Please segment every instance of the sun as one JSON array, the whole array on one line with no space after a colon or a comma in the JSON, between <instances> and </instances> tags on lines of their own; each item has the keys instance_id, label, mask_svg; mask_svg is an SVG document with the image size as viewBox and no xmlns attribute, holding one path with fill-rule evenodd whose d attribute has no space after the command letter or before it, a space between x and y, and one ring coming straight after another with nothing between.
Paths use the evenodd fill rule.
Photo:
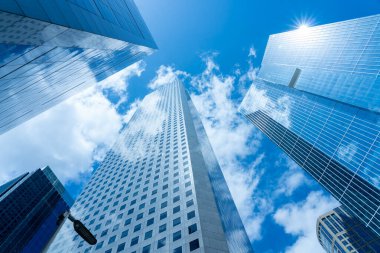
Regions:
<instances>
[{"instance_id":1,"label":"sun","mask_svg":"<svg viewBox=\"0 0 380 253\"><path fill-rule=\"evenodd\" d=\"M309 25L307 24L301 24L298 26L298 30L299 30L303 31L308 29L309 27Z\"/></svg>"}]
</instances>

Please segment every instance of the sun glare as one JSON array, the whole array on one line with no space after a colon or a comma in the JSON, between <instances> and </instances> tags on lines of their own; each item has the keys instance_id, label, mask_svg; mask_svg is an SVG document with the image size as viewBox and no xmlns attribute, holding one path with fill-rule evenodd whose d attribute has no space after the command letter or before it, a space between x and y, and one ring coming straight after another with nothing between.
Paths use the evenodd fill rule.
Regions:
<instances>
[{"instance_id":1,"label":"sun glare","mask_svg":"<svg viewBox=\"0 0 380 253\"><path fill-rule=\"evenodd\" d=\"M305 30L309 28L309 25L305 24L302 24L298 26L298 30Z\"/></svg>"}]
</instances>

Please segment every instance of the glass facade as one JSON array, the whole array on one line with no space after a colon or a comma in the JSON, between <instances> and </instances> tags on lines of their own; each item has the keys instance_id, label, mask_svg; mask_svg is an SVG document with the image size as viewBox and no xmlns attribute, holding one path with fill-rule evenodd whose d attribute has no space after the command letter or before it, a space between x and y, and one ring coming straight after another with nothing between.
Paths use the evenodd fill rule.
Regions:
<instances>
[{"instance_id":1,"label":"glass facade","mask_svg":"<svg viewBox=\"0 0 380 253\"><path fill-rule=\"evenodd\" d=\"M319 49L313 45L324 45L326 51L334 50L339 37L329 40L331 44L325 43L326 37L315 35L315 38L300 51L293 51L294 57L287 55L293 44L285 49L280 50L285 44L279 40L273 44L273 37L269 40L259 77L252 84L240 107L240 111L287 154L313 177L359 220L376 234L380 236L380 173L379 169L380 159L380 115L376 110L370 111L368 106L359 105L358 101L365 99L369 104L379 98L380 93L373 90L377 83L368 82L366 87L358 85L354 86L350 81L335 82L339 79L330 74L331 80L320 79L317 84L302 78L308 75L322 76L320 69L325 68L340 75L339 65L332 67L327 64L330 58L319 58L318 67L304 67L311 63L310 53L320 56ZM318 34L329 33L332 28L357 24L357 29L361 27L357 23L362 24L365 20L367 25L373 27L372 31L378 31L378 16L365 18L307 29L308 36L313 37L313 31ZM349 101L345 101L331 93L323 93L331 90L328 85L332 84L340 86L339 94L346 94L346 84L359 92L364 92L369 95L365 98L360 96ZM287 39L293 32L289 32L276 37ZM368 33L372 39L375 33ZM353 70L352 75L360 74ZM286 59L293 63L286 64ZM358 30L357 34L365 34ZM376 49L380 50L379 42ZM269 73L270 65L273 71ZM373 64L374 69L379 65ZM294 69L289 70L290 64ZM361 51L355 51L363 55ZM375 51L375 47L370 47Z\"/></svg>"},{"instance_id":2,"label":"glass facade","mask_svg":"<svg viewBox=\"0 0 380 253\"><path fill-rule=\"evenodd\" d=\"M295 88L335 100L378 112L380 111L380 14L367 17L291 31L283 33L271 35L269 39L259 75L264 80L288 86L291 79L298 67L300 73Z\"/></svg>"},{"instance_id":3,"label":"glass facade","mask_svg":"<svg viewBox=\"0 0 380 253\"><path fill-rule=\"evenodd\" d=\"M379 177L378 164L380 164L380 141L379 137L380 127L379 115L372 112L287 87L257 79L251 87L243 101L240 109L242 113L274 142L323 186L338 200L355 214L367 226L374 230L380 235L380 214L378 210L380 203Z\"/></svg>"},{"instance_id":4,"label":"glass facade","mask_svg":"<svg viewBox=\"0 0 380 253\"><path fill-rule=\"evenodd\" d=\"M342 206L340 206L327 213L320 216L317 222L317 233L318 239L323 248L329 253L359 253L363 252L370 253L375 253L380 252L380 237L375 235L364 226L358 219L351 215L349 211Z\"/></svg>"},{"instance_id":5,"label":"glass facade","mask_svg":"<svg viewBox=\"0 0 380 253\"><path fill-rule=\"evenodd\" d=\"M204 130L197 112L182 84L177 79L146 96L126 127L121 132L119 137L76 201L72 209L75 217L79 218L96 236L98 241L97 245L89 246L68 230L70 225L64 227L51 246L49 252L105 252L109 253L124 252L177 252L252 252L252 248L237 210Z\"/></svg>"},{"instance_id":6,"label":"glass facade","mask_svg":"<svg viewBox=\"0 0 380 253\"><path fill-rule=\"evenodd\" d=\"M27 173L4 185L3 190L0 195L0 246L1 252L41 252L58 229L57 220L59 216L69 209L73 202L72 200L49 167L46 167L42 170L40 169L32 173Z\"/></svg>"},{"instance_id":7,"label":"glass facade","mask_svg":"<svg viewBox=\"0 0 380 253\"><path fill-rule=\"evenodd\" d=\"M0 134L14 127L51 107L90 85L100 81L139 60L144 56L151 53L156 46L135 5L132 0L104 0L82 1L78 0L62 1L58 0L44 1L35 0L31 1L10 0L0 2L0 113Z\"/></svg>"}]
</instances>

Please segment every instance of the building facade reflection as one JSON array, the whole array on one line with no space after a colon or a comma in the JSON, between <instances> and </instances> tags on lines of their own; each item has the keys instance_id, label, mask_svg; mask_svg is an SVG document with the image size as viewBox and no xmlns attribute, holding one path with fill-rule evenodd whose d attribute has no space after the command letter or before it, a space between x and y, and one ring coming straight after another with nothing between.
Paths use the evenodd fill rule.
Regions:
<instances>
[{"instance_id":1,"label":"building facade reflection","mask_svg":"<svg viewBox=\"0 0 380 253\"><path fill-rule=\"evenodd\" d=\"M378 55L380 44L372 42L380 37L379 15L309 28L304 29L276 35L270 37L261 69L240 106L240 110L245 116L249 120L263 132L338 200L349 211L368 228L377 235L380 236L380 172L378 168L380 163L380 115L377 108L380 96ZM342 50L326 55L320 52L331 52L341 46ZM364 60L368 73L364 71L359 63ZM355 54L353 61L343 61L349 56ZM363 46L362 41L366 41L368 46Z\"/></svg>"},{"instance_id":2,"label":"building facade reflection","mask_svg":"<svg viewBox=\"0 0 380 253\"><path fill-rule=\"evenodd\" d=\"M151 53L156 46L133 1L80 1L76 0L64 1L36 1L8 1L0 3L0 26L1 30L0 43L0 134L33 117L87 87L96 83L134 63L146 55Z\"/></svg>"}]
</instances>

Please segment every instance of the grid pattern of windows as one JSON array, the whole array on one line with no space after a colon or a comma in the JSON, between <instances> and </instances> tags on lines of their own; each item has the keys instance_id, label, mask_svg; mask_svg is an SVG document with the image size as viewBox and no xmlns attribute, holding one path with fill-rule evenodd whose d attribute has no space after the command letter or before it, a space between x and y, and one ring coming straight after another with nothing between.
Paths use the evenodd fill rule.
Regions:
<instances>
[{"instance_id":1,"label":"grid pattern of windows","mask_svg":"<svg viewBox=\"0 0 380 253\"><path fill-rule=\"evenodd\" d=\"M197 212L197 201L195 197L195 191L185 124L178 84L172 84L162 88L146 97L126 128L122 132L113 147L107 154L104 160L74 204L73 211L75 215L82 218L85 225L94 232L98 240L97 247L90 247L82 242L77 236L72 238L71 250L77 252L84 252L88 249L98 252L117 252L123 248L125 252L187 252L196 246L200 248L201 243L199 218ZM60 249L53 252L66 252L68 246L62 235L51 248ZM198 244L194 244L189 242L197 240Z\"/></svg>"},{"instance_id":2,"label":"grid pattern of windows","mask_svg":"<svg viewBox=\"0 0 380 253\"><path fill-rule=\"evenodd\" d=\"M319 217L317 224L317 229L318 239L324 249L329 253L357 253L362 252L373 253L380 252L380 237L373 234L357 219L352 216L348 210L341 206Z\"/></svg>"},{"instance_id":3,"label":"grid pattern of windows","mask_svg":"<svg viewBox=\"0 0 380 253\"><path fill-rule=\"evenodd\" d=\"M380 162L380 122L378 114L300 91L280 85L257 79L250 89L241 106L241 110L246 116L251 121L303 168L308 172L338 200L348 208L367 226L380 235L380 195L378 180L380 173L378 169Z\"/></svg>"},{"instance_id":4,"label":"grid pattern of windows","mask_svg":"<svg viewBox=\"0 0 380 253\"><path fill-rule=\"evenodd\" d=\"M380 112L380 50L380 14L367 17L287 32L271 35L268 42L259 77L268 81L288 86L291 79L297 68L301 71L294 88L371 110Z\"/></svg>"},{"instance_id":5,"label":"grid pattern of windows","mask_svg":"<svg viewBox=\"0 0 380 253\"><path fill-rule=\"evenodd\" d=\"M137 61L156 47L133 1L113 0L106 0L82 1L78 0L62 1L44 1L32 0L30 1L17 1L17 4L9 2L0 1L0 87L0 134L35 116L92 84L98 82Z\"/></svg>"}]
</instances>

